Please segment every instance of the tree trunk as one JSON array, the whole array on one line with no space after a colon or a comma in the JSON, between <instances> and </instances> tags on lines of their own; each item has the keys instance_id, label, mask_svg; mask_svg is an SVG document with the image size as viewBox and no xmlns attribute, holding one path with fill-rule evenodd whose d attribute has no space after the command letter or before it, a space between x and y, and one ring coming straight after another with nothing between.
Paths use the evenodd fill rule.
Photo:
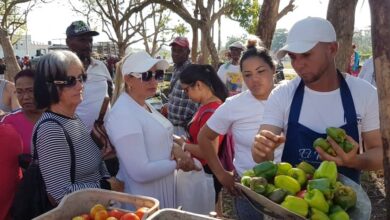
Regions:
<instances>
[{"instance_id":1,"label":"tree trunk","mask_svg":"<svg viewBox=\"0 0 390 220\"><path fill-rule=\"evenodd\" d=\"M10 80L8 81L13 81L14 76L21 70L19 65L17 61L16 60L15 53L14 53L10 39L6 30L0 28L0 44L2 47L4 54L4 60L6 64L5 79Z\"/></svg>"},{"instance_id":2,"label":"tree trunk","mask_svg":"<svg viewBox=\"0 0 390 220\"><path fill-rule=\"evenodd\" d=\"M388 28L390 25L390 14L388 13L390 9L390 1L385 1L369 0L371 15L371 29L373 49L374 71L376 75L376 83L377 83L380 112L380 121L383 146L384 164L384 176L386 195L390 195L390 119L390 98L388 94L390 90L390 46L387 41L390 37L390 29ZM387 219L390 219L390 200L388 196L386 196L386 201Z\"/></svg>"},{"instance_id":3,"label":"tree trunk","mask_svg":"<svg viewBox=\"0 0 390 220\"><path fill-rule=\"evenodd\" d=\"M278 18L278 12L280 0L264 0L264 1L261 7L259 15L259 23L257 27L256 34L262 41L265 47L267 48L271 48L272 40L275 31L276 25Z\"/></svg>"},{"instance_id":4,"label":"tree trunk","mask_svg":"<svg viewBox=\"0 0 390 220\"><path fill-rule=\"evenodd\" d=\"M341 71L346 72L348 68L350 62L352 51L352 40L354 29L355 10L358 0L347 0L349 1L341 0L330 0L328 5L327 14L327 18L333 25L335 29L339 45L339 49L336 58L336 67Z\"/></svg>"},{"instance_id":5,"label":"tree trunk","mask_svg":"<svg viewBox=\"0 0 390 220\"><path fill-rule=\"evenodd\" d=\"M205 40L207 48L210 53L211 56L212 66L217 70L219 59L217 50L212 37L207 32L207 26L206 24L206 28L201 31L207 33L204 35L205 37L204 41Z\"/></svg>"},{"instance_id":6,"label":"tree trunk","mask_svg":"<svg viewBox=\"0 0 390 220\"><path fill-rule=\"evenodd\" d=\"M207 38L209 34L210 36L209 30L211 29L206 29L203 24L200 29L201 31L201 54L199 60L199 64L206 64L208 63L209 51L207 44Z\"/></svg>"},{"instance_id":7,"label":"tree trunk","mask_svg":"<svg viewBox=\"0 0 390 220\"><path fill-rule=\"evenodd\" d=\"M195 25L191 25L193 35L192 42L191 55L191 59L192 63L196 63L197 59L198 42L198 27Z\"/></svg>"},{"instance_id":8,"label":"tree trunk","mask_svg":"<svg viewBox=\"0 0 390 220\"><path fill-rule=\"evenodd\" d=\"M121 58L125 56L126 54L126 46L124 42L117 42L118 49L119 53L119 57Z\"/></svg>"}]
</instances>

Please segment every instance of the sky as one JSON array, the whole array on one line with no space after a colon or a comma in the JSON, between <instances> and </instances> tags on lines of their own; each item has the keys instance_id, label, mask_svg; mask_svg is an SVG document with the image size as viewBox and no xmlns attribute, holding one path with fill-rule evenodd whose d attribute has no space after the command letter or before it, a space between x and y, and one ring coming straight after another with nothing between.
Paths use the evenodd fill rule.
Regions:
<instances>
[{"instance_id":1,"label":"sky","mask_svg":"<svg viewBox=\"0 0 390 220\"><path fill-rule=\"evenodd\" d=\"M32 36L32 41L44 43L51 41L54 43L60 43L65 44L65 31L72 21L77 20L84 20L83 18L72 11L67 0L55 1L51 3L42 5L34 9L29 13L27 26L28 28L28 34ZM294 23L299 20L311 16L321 17L325 18L328 4L328 0L296 0L296 9L280 19L277 24L277 28L286 28L288 31ZM370 27L370 14L368 0L359 0L356 8L355 25L355 29L360 29ZM240 27L238 23L225 18L223 18L221 31L222 37L222 44L223 46L229 36L234 36L239 37L246 33L246 31ZM108 37L102 32L100 35L94 38L94 42L107 41ZM281 0L280 9L288 4L289 0Z\"/></svg>"}]
</instances>

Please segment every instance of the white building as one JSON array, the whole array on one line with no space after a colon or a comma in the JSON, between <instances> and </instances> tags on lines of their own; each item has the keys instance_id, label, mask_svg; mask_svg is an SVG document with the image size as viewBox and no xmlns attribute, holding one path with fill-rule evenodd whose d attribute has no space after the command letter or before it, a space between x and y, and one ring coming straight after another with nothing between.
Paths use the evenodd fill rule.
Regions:
<instances>
[{"instance_id":1,"label":"white building","mask_svg":"<svg viewBox=\"0 0 390 220\"><path fill-rule=\"evenodd\" d=\"M49 45L47 44L42 43L34 42L31 41L31 35L23 35L18 42L14 45L13 46L15 55L20 56L18 57L23 57L27 55L30 57L32 57L36 56L37 52L37 50L42 50L47 52L48 50ZM0 46L0 57L4 57L3 49Z\"/></svg>"}]
</instances>

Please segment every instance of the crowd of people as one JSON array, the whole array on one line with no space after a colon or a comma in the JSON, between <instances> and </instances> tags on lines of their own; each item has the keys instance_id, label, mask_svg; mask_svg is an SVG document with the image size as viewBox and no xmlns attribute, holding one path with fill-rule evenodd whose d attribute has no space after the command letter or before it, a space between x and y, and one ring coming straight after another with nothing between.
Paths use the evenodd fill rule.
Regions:
<instances>
[{"instance_id":1,"label":"crowd of people","mask_svg":"<svg viewBox=\"0 0 390 220\"><path fill-rule=\"evenodd\" d=\"M166 60L153 58L144 51L126 55L116 64L115 83L104 63L91 57L93 37L100 33L90 29L83 21L74 21L66 30L68 51L55 51L41 57L35 68L23 70L16 75L13 83L4 80L0 80L0 109L7 113L0 122L1 174L3 180L0 185L0 219L12 219L11 212L12 203L19 181L23 181L23 173L18 162L19 155L35 155L50 202L55 206L68 194L84 188L99 188L139 195L151 196L159 200L161 208L175 208L179 206L176 193L177 170L188 172L202 172L212 176L215 192L215 210L220 218L222 214L220 191L223 187L232 194L234 199L234 209L239 219L263 219L264 215L237 193L234 185L247 169L251 169L256 163L268 160L289 162L295 165L302 161L306 161L316 166L323 160L335 161L342 173L358 183L361 170L377 170L382 168L382 142L379 127L378 95L375 87L361 79L337 70L335 64L338 47L335 31L330 22L321 18L310 17L297 22L289 32L286 45L276 53L278 60L288 55L298 76L292 80L274 84L277 67L271 52L256 41L251 40L246 47L240 42L234 42L229 47L229 61L216 70L210 65L192 64L189 58L190 46L187 37L177 37L170 43L172 58L174 65L167 105L160 112L146 101L155 94L169 64ZM314 149L312 145L314 139L324 135L326 127L340 127L345 129L354 148L351 152L345 154L333 140L329 140L338 156L331 156L318 147ZM104 120L105 131L116 152L116 158L103 160L102 153L90 134L99 115L103 101L108 95L112 101ZM234 170L225 169L218 156L227 138L231 138ZM194 192L194 196L201 196L203 192Z\"/></svg>"}]
</instances>

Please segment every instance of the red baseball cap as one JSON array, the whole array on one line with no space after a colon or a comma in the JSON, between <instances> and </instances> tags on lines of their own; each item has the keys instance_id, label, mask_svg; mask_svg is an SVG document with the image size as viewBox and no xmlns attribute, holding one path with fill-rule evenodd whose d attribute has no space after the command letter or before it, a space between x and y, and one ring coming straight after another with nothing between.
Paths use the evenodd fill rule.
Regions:
<instances>
[{"instance_id":1,"label":"red baseball cap","mask_svg":"<svg viewBox=\"0 0 390 220\"><path fill-rule=\"evenodd\" d=\"M185 37L176 37L173 41L173 42L168 45L171 46L174 44L175 44L181 47L188 48L189 48L189 42L187 38Z\"/></svg>"}]
</instances>

